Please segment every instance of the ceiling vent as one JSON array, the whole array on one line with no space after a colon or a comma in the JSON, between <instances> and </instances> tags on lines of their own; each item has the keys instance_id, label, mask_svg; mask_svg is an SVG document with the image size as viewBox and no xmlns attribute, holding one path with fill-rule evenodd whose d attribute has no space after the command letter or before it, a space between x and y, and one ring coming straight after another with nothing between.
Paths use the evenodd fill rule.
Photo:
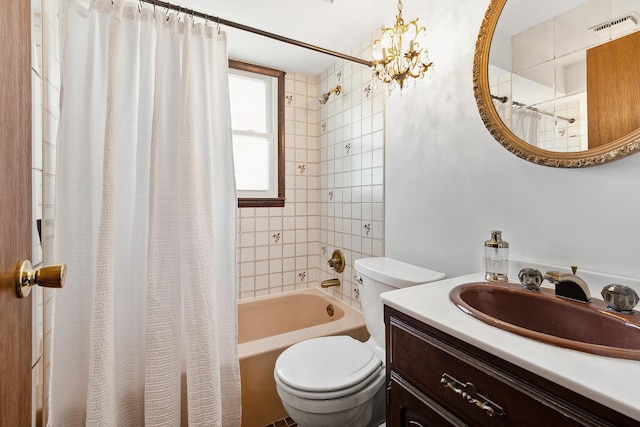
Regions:
<instances>
[{"instance_id":1,"label":"ceiling vent","mask_svg":"<svg viewBox=\"0 0 640 427\"><path fill-rule=\"evenodd\" d=\"M639 18L637 12L633 12L623 16L600 24L590 28L590 31L603 38L609 38L609 36L613 36L629 32L638 27Z\"/></svg>"}]
</instances>

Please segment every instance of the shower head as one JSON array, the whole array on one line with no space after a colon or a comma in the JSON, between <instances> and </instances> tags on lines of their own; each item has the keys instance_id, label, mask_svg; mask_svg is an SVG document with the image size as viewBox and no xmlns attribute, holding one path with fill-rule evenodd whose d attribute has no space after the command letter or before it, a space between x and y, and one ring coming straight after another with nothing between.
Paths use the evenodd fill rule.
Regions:
<instances>
[{"instance_id":1,"label":"shower head","mask_svg":"<svg viewBox=\"0 0 640 427\"><path fill-rule=\"evenodd\" d=\"M321 96L318 100L321 105L325 105L328 100L331 94L335 93L337 95L335 96L340 95L341 91L341 86L339 85L337 86Z\"/></svg>"}]
</instances>

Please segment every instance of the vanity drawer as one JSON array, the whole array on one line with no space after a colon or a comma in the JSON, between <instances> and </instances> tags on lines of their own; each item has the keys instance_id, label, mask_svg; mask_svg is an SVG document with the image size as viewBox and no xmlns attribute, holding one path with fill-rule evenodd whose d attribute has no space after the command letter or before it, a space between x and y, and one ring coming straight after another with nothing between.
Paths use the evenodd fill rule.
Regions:
<instances>
[{"instance_id":1,"label":"vanity drawer","mask_svg":"<svg viewBox=\"0 0 640 427\"><path fill-rule=\"evenodd\" d=\"M401 378L425 396L466 424L473 426L610 426L614 425L524 380L491 363L487 362L407 321L390 315L387 319L387 368L390 374L388 379ZM393 409L395 396L390 386L389 397L389 409Z\"/></svg>"},{"instance_id":2,"label":"vanity drawer","mask_svg":"<svg viewBox=\"0 0 640 427\"><path fill-rule=\"evenodd\" d=\"M390 416L387 420L387 425L402 427L430 427L445 426L466 427L466 424L461 421L455 416L411 385L399 376L392 373L388 389L389 395L394 396L390 401L388 412Z\"/></svg>"}]
</instances>

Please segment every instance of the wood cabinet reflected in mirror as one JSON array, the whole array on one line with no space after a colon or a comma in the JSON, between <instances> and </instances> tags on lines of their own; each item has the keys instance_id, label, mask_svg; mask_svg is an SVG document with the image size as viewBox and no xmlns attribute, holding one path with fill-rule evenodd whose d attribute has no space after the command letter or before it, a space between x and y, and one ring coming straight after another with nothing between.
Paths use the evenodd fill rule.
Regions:
<instances>
[{"instance_id":1,"label":"wood cabinet reflected in mirror","mask_svg":"<svg viewBox=\"0 0 640 427\"><path fill-rule=\"evenodd\" d=\"M640 31L619 38L587 50L587 114L590 119L588 123L588 148L594 148L625 136L640 127ZM632 56L629 52L635 52Z\"/></svg>"},{"instance_id":2,"label":"wood cabinet reflected in mirror","mask_svg":"<svg viewBox=\"0 0 640 427\"><path fill-rule=\"evenodd\" d=\"M494 138L507 149L523 159L546 166L570 168L597 165L621 158L640 149L640 59L640 0L543 0L532 2L525 0L491 0L478 35L473 69L474 91L480 115Z\"/></svg>"}]
</instances>

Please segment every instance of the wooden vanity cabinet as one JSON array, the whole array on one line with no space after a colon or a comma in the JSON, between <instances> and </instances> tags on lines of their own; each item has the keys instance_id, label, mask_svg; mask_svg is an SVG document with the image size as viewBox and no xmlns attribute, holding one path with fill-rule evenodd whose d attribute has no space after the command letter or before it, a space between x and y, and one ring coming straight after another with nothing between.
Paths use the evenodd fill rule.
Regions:
<instances>
[{"instance_id":1,"label":"wooden vanity cabinet","mask_svg":"<svg viewBox=\"0 0 640 427\"><path fill-rule=\"evenodd\" d=\"M607 426L611 427L640 426L639 422L585 397L490 354L425 324L390 307L385 306L387 382L387 426L427 427L432 426L563 426Z\"/></svg>"}]
</instances>

